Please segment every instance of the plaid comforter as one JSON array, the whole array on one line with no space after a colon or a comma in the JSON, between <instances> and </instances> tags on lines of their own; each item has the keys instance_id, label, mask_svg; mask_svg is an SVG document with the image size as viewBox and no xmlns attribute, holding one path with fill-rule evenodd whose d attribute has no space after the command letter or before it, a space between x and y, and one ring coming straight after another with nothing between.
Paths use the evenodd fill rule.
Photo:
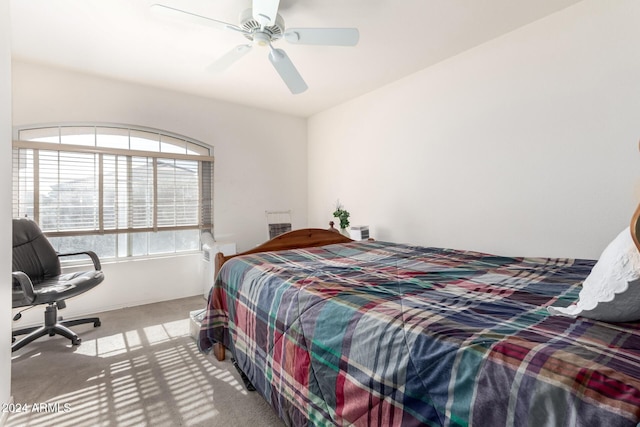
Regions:
<instances>
[{"instance_id":1,"label":"plaid comforter","mask_svg":"<svg viewBox=\"0 0 640 427\"><path fill-rule=\"evenodd\" d=\"M356 242L315 248L242 256L229 260L218 275L199 337L199 348L207 353L216 340L228 347L251 382L288 425L432 426L635 426L640 418L640 324L614 324L550 316L544 307L558 303L569 304L577 299L580 286L595 262L586 260L501 257L475 252L410 246L380 242Z\"/></svg>"}]
</instances>

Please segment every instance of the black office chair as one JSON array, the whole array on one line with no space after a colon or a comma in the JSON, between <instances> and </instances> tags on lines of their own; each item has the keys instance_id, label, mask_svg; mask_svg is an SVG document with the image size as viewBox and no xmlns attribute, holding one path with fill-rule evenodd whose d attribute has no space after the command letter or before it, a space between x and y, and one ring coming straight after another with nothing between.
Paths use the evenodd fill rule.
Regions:
<instances>
[{"instance_id":1,"label":"black office chair","mask_svg":"<svg viewBox=\"0 0 640 427\"><path fill-rule=\"evenodd\" d=\"M89 251L65 254L58 254L33 220L22 218L13 220L13 284L12 307L16 308L47 304L44 316L44 326L12 330L12 352L45 335L53 336L59 334L71 340L72 345L80 345L81 339L67 327L87 323L93 323L95 328L101 325L98 317L64 321L57 319L57 311L66 307L65 300L85 292L102 282L104 278L99 259L95 253ZM93 262L95 270L62 274L59 256L88 255ZM28 334L15 343L16 336ZM17 320L20 316L19 312L13 319Z\"/></svg>"}]
</instances>

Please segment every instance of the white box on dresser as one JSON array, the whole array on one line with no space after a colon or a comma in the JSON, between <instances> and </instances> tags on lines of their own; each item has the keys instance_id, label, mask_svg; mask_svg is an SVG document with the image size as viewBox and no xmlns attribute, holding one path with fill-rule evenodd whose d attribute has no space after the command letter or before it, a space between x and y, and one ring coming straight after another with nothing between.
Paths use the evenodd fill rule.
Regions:
<instances>
[{"instance_id":1,"label":"white box on dresser","mask_svg":"<svg viewBox=\"0 0 640 427\"><path fill-rule=\"evenodd\" d=\"M369 231L369 226L363 225L355 225L350 227L350 238L354 240L366 240L370 238Z\"/></svg>"}]
</instances>

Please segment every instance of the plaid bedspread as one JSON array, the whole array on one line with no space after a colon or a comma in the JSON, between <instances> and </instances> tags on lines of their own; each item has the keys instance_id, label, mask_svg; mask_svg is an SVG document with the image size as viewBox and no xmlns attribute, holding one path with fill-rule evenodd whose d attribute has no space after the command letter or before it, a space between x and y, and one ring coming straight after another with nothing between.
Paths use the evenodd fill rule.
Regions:
<instances>
[{"instance_id":1,"label":"plaid bedspread","mask_svg":"<svg viewBox=\"0 0 640 427\"><path fill-rule=\"evenodd\" d=\"M544 307L560 302L568 305L578 298L579 287L595 262L586 260L503 257L467 251L418 247L380 242L357 242L315 248L236 257L224 265L214 285L199 339L199 348L207 353L215 340L230 348L242 370L287 425L431 426L636 426L640 418L640 324L614 324L550 316Z\"/></svg>"}]
</instances>

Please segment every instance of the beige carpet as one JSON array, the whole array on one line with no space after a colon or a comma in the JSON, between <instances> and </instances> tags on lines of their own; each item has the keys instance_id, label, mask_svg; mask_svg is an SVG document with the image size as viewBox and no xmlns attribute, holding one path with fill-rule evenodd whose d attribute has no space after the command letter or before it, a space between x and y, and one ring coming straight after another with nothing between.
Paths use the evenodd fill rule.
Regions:
<instances>
[{"instance_id":1,"label":"beige carpet","mask_svg":"<svg viewBox=\"0 0 640 427\"><path fill-rule=\"evenodd\" d=\"M15 411L9 416L7 426L50 427L155 426L283 426L281 422L259 394L247 391L229 360L218 362L214 357L201 354L189 332L189 312L204 307L205 302L200 296L100 313L102 326L94 329L92 324L76 326L74 330L83 339L80 346L72 347L69 341L61 337L45 337L30 344L13 354L12 369L12 393Z\"/></svg>"}]
</instances>

